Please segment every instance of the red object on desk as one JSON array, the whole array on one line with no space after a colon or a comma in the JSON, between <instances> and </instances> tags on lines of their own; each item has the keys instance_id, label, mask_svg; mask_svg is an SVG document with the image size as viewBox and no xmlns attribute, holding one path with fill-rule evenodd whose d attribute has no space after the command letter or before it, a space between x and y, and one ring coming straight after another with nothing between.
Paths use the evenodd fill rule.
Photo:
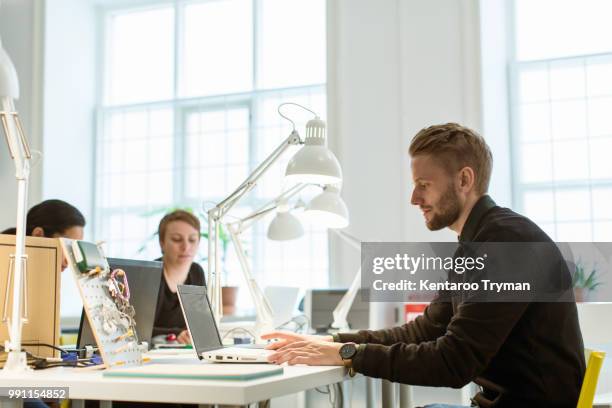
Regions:
<instances>
[{"instance_id":1,"label":"red object on desk","mask_svg":"<svg viewBox=\"0 0 612 408\"><path fill-rule=\"evenodd\" d=\"M176 334L172 333L171 333L166 336L166 342L174 342L178 339L177 338Z\"/></svg>"},{"instance_id":2,"label":"red object on desk","mask_svg":"<svg viewBox=\"0 0 612 408\"><path fill-rule=\"evenodd\" d=\"M405 321L406 323L413 320L417 317L423 314L425 309L429 303L410 303L404 305L404 309Z\"/></svg>"}]
</instances>

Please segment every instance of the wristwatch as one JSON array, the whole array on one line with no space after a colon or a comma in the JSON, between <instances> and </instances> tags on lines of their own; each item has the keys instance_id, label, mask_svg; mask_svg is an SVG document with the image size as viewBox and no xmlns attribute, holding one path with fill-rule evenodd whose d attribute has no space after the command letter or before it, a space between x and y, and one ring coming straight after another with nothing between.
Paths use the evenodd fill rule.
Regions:
<instances>
[{"instance_id":1,"label":"wristwatch","mask_svg":"<svg viewBox=\"0 0 612 408\"><path fill-rule=\"evenodd\" d=\"M344 360L351 360L357 352L358 347L356 343L350 342L348 343L343 344L339 350L340 357Z\"/></svg>"},{"instance_id":2,"label":"wristwatch","mask_svg":"<svg viewBox=\"0 0 612 408\"><path fill-rule=\"evenodd\" d=\"M354 370L352 365L352 361L353 357L357 354L358 350L358 344L351 342L342 345L339 350L339 354L344 363L344 366L349 369L349 374L352 378L356 374Z\"/></svg>"}]
</instances>

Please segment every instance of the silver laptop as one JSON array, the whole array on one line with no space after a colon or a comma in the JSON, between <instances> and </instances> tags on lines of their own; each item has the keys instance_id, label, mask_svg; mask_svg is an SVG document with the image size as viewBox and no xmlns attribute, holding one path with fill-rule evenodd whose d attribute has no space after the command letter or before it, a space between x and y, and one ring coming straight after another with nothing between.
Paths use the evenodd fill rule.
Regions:
<instances>
[{"instance_id":1,"label":"silver laptop","mask_svg":"<svg viewBox=\"0 0 612 408\"><path fill-rule=\"evenodd\" d=\"M273 351L263 349L265 345L249 345L223 346L206 292L206 286L178 285L177 292L185 321L193 342L193 346L200 360L207 360L216 362L237 363L268 363L267 358Z\"/></svg>"}]
</instances>

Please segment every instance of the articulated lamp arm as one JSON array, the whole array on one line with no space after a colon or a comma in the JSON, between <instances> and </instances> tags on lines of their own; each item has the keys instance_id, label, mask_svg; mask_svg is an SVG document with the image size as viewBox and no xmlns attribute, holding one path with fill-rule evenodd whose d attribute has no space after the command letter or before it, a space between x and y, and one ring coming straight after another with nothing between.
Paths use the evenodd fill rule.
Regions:
<instances>
[{"instance_id":1,"label":"articulated lamp arm","mask_svg":"<svg viewBox=\"0 0 612 408\"><path fill-rule=\"evenodd\" d=\"M9 284L6 289L3 316L3 322L7 322L10 340L6 342L5 349L9 354L3 370L10 371L22 371L27 370L26 354L21 349L22 324L27 321L27 256L25 252L26 216L31 153L18 114L15 109L13 100L19 96L18 82L16 72L11 60L4 50L0 41L0 116L1 126L6 139L10 155L15 164L15 173L17 181L17 208L15 253L12 258L8 273L12 274L12 304L11 319L8 318L7 303Z\"/></svg>"},{"instance_id":2,"label":"articulated lamp arm","mask_svg":"<svg viewBox=\"0 0 612 408\"><path fill-rule=\"evenodd\" d=\"M239 202L242 197L254 188L257 182L275 162L277 162L284 152L292 146L301 144L302 142L297 131L293 130L289 136L242 182L238 188L216 206L208 211L208 295L212 305L216 320L219 323L223 315L222 307L221 281L219 251L219 236L221 224L225 215Z\"/></svg>"}]
</instances>

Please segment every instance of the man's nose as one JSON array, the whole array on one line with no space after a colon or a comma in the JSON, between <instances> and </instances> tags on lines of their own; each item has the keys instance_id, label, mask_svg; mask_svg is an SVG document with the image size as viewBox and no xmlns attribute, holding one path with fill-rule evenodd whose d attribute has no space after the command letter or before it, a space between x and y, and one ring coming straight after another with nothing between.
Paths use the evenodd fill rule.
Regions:
<instances>
[{"instance_id":1,"label":"man's nose","mask_svg":"<svg viewBox=\"0 0 612 408\"><path fill-rule=\"evenodd\" d=\"M417 192L416 189L413 189L413 190L410 201L412 205L419 205L421 202L421 198L419 197Z\"/></svg>"}]
</instances>

